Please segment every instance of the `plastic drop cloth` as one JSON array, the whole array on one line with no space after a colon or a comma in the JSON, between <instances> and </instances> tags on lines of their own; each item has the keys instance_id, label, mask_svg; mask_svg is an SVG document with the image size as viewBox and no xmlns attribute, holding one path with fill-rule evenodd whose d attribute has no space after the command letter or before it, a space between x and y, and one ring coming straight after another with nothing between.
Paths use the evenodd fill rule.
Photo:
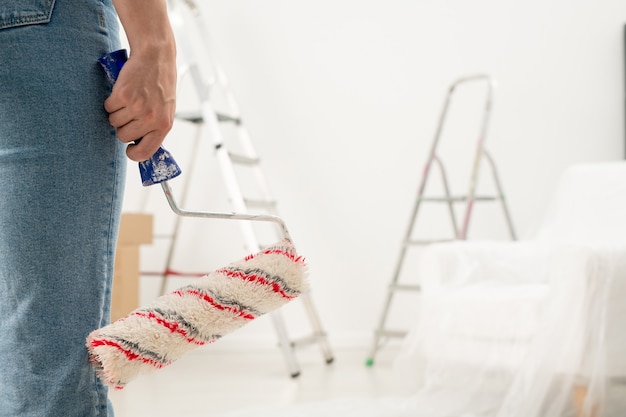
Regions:
<instances>
[{"instance_id":1,"label":"plastic drop cloth","mask_svg":"<svg viewBox=\"0 0 626 417\"><path fill-rule=\"evenodd\" d=\"M564 173L540 230L532 238L517 242L451 242L431 245L422 256L419 271L423 286L420 311L395 361L397 376L412 394L404 396L375 398L346 398L275 408L237 410L222 417L318 417L626 417L626 162L577 165Z\"/></svg>"}]
</instances>

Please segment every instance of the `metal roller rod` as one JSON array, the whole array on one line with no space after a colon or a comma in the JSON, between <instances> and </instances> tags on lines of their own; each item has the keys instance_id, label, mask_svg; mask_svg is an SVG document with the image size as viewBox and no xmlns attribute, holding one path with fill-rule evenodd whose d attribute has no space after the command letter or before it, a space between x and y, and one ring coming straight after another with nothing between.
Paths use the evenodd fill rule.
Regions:
<instances>
[{"instance_id":1,"label":"metal roller rod","mask_svg":"<svg viewBox=\"0 0 626 417\"><path fill-rule=\"evenodd\" d=\"M229 213L223 212L193 211L181 208L177 204L173 196L172 190L167 181L161 183L161 186L164 192L169 205L173 212L178 215L186 217L209 218L223 219L238 220L257 221L272 222L278 225L284 239L291 241L291 239L285 223L281 218L275 215L265 214L238 213L234 212Z\"/></svg>"}]
</instances>

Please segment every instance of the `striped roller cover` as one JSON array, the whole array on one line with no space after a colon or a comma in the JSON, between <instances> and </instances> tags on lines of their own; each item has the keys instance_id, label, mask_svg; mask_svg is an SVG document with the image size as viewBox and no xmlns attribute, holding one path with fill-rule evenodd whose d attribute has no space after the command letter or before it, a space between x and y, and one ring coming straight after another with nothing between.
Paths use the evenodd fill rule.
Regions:
<instances>
[{"instance_id":1,"label":"striped roller cover","mask_svg":"<svg viewBox=\"0 0 626 417\"><path fill-rule=\"evenodd\" d=\"M100 377L106 384L119 389L138 376L149 373L172 363L186 353L200 346L212 342L244 325L253 319L280 307L296 297L308 288L306 265L303 258L297 255L290 241L284 240L257 254L250 255L223 268L212 272L189 285L155 299L149 306L135 310L127 316L91 333L86 340L90 358Z\"/></svg>"}]
</instances>

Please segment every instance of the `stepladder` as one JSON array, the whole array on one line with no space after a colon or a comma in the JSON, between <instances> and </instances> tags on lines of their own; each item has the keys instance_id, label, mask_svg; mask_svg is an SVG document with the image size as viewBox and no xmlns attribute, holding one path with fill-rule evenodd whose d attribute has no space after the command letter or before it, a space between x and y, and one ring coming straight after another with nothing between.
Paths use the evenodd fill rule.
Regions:
<instances>
[{"instance_id":1,"label":"stepladder","mask_svg":"<svg viewBox=\"0 0 626 417\"><path fill-rule=\"evenodd\" d=\"M239 238L247 253L255 253L281 239L284 234L279 222L266 222L263 227L258 227L259 222L244 221L255 216L278 217L277 203L272 194L259 157L243 119L226 75L217 59L206 25L201 6L192 0L170 0L168 4L170 20L174 29L179 55L179 85L184 82L194 104L191 110L178 111L175 124L186 124L196 131L190 146L191 152L187 164L182 167L187 176L178 190L167 189L165 194L178 192L180 206L187 206L193 175L202 163L203 158L198 149L208 149L212 151L211 160L215 162L218 169L221 185L233 214L221 217L238 220ZM333 354L310 290L291 302L303 306L304 316L311 326L311 334L293 339L289 334L283 312L279 309L268 314L275 332L290 375L295 378L301 371L295 352L298 347L306 345L318 345L326 364L333 361ZM160 294L166 293L171 276L187 274L176 270L173 266L180 244L181 216L174 218L173 231L167 238L169 242L161 284ZM235 236L230 235L228 240L234 240Z\"/></svg>"},{"instance_id":2,"label":"stepladder","mask_svg":"<svg viewBox=\"0 0 626 417\"><path fill-rule=\"evenodd\" d=\"M495 82L488 74L477 74L460 78L453 82L448 89L435 132L423 169L416 196L387 291L381 315L374 331L374 339L366 360L368 366L373 365L376 355L384 343L392 339L402 339L408 331L390 327L390 318L394 303L400 293L420 293L419 276L411 280L406 280L408 259L414 260L419 258L409 257L409 252L415 252L427 245L447 241L468 239L470 221L477 203L491 202L501 206L502 220L507 238L515 240L516 236L510 213L494 159L485 146L486 139L493 106L493 97ZM460 192L456 193L452 186L449 173L441 153L444 133L455 121L451 114L453 98L470 85L472 94L477 95L479 100L463 101L464 106L470 103L475 107L471 115L478 119L474 126L478 131L468 132L478 138L464 153L455 149L456 157L455 162L464 159L469 170L462 170ZM426 205L431 205L434 210L443 211L437 220L450 224L446 235L432 236L419 236L418 220ZM490 192L484 193L479 187L479 174L483 165L487 165L490 176ZM436 193L429 192L430 184L438 178L439 180ZM466 114L463 110L453 114Z\"/></svg>"}]
</instances>

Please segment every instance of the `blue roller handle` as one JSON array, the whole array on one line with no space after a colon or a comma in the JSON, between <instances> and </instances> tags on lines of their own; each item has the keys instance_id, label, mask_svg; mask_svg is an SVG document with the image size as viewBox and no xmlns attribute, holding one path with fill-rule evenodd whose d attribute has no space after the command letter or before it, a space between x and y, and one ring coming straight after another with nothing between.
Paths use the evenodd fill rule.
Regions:
<instances>
[{"instance_id":1,"label":"blue roller handle","mask_svg":"<svg viewBox=\"0 0 626 417\"><path fill-rule=\"evenodd\" d=\"M166 181L176 177L181 174L181 170L169 152L160 146L155 154L149 159L145 161L139 162L139 166L140 174L143 186L148 186ZM127 52L124 48L102 56L98 61L103 68L105 72L107 79L112 87L116 81L120 71L128 58ZM134 141L137 143L142 139L138 139Z\"/></svg>"}]
</instances>

